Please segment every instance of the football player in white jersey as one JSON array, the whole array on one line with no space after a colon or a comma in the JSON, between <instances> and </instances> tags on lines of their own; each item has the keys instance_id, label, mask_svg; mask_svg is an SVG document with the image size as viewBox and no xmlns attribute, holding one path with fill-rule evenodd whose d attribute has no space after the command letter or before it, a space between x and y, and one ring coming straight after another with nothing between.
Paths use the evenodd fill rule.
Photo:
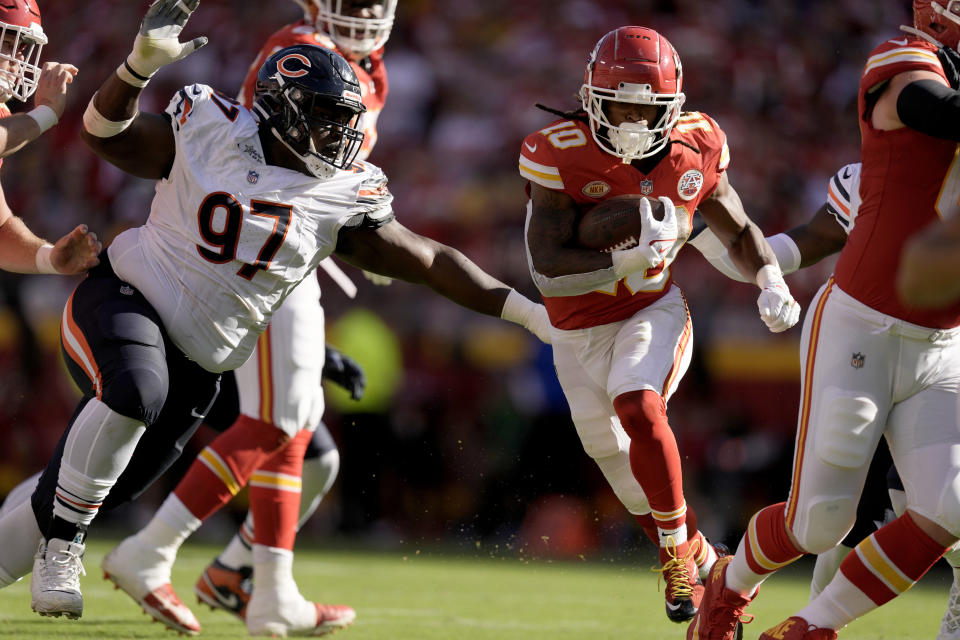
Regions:
<instances>
[{"instance_id":1,"label":"football player in white jersey","mask_svg":"<svg viewBox=\"0 0 960 640\"><path fill-rule=\"evenodd\" d=\"M70 64L47 62L40 66L40 52L48 40L42 29L39 9L33 0L11 0L0 4L0 160L18 151L56 124L65 109L68 86L77 72L77 68ZM0 187L0 269L20 273L50 273L73 274L81 273L96 264L100 246L96 236L84 225L80 225L53 245L34 235L21 219L13 214ZM6 103L11 99L26 102L36 91L33 110L12 115Z\"/></svg>"},{"instance_id":2,"label":"football player in white jersey","mask_svg":"<svg viewBox=\"0 0 960 640\"><path fill-rule=\"evenodd\" d=\"M458 251L413 233L394 219L385 174L373 165L353 161L364 136L355 126L363 107L355 74L343 57L320 47L301 45L279 51L264 64L271 72L257 88L252 112L205 85L190 85L177 92L162 115L138 112L138 96L161 66L180 60L207 42L203 37L181 44L179 35L199 0L158 0L148 9L130 55L101 86L85 112L83 139L97 154L132 175L158 180L148 222L118 235L99 264L74 292L63 313L62 342L70 370L86 393L30 501L43 535L34 562L31 586L32 608L42 615L80 617L83 605L79 584L86 529L102 505L136 497L174 460L216 396L220 372L242 365L284 298L331 252L363 269L427 286L467 308L522 324L542 337L549 336L545 310L481 270ZM289 571L290 555L255 560L259 580L282 579ZM270 454L290 439L279 429L261 441ZM232 472L243 482L261 460L252 458ZM254 633L284 633L289 629L247 628ZM169 600L158 599L152 606L168 606Z\"/></svg>"},{"instance_id":3,"label":"football player in white jersey","mask_svg":"<svg viewBox=\"0 0 960 640\"><path fill-rule=\"evenodd\" d=\"M339 467L339 449L321 418L325 406L320 376L349 384L357 378L336 373L358 369L347 357L324 345L324 315L317 278L307 277L274 313L269 329L262 334L251 357L236 371L223 374L220 394L205 423L224 433L206 446L148 524L109 553L102 565L113 581L141 603L160 593L171 595L170 574L175 548L244 486L230 469L264 445L259 441L281 428L292 440L253 471L249 485L251 507L240 530L221 554L202 572L193 589L201 602L229 612L257 628L285 623L288 629L315 629L319 610L325 629L344 625L357 615L350 606L313 603L302 597L291 574L280 580L259 580L254 571L255 556L271 556L286 551L292 554L296 531L312 514L335 481ZM266 60L280 49L299 44L315 44L342 54L356 73L365 110L359 124L365 138L356 159L365 161L376 140L376 119L385 101L388 85L381 53L393 23L395 1L367 0L346 3L317 0L305 8L305 19L284 27L268 38L251 66L238 100L250 108ZM200 624L187 606L145 607L161 623L179 631L199 631ZM319 263L327 272L336 266L329 258ZM163 556L151 552L158 547L167 550ZM255 593L254 606L248 611L248 604Z\"/></svg>"}]
</instances>

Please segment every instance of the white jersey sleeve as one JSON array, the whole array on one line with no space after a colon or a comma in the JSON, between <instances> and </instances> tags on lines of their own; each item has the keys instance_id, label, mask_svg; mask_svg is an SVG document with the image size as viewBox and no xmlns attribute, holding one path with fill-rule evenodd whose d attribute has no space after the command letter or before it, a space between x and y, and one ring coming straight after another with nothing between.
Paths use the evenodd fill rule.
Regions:
<instances>
[{"instance_id":1,"label":"white jersey sleeve","mask_svg":"<svg viewBox=\"0 0 960 640\"><path fill-rule=\"evenodd\" d=\"M828 181L828 191L826 204L827 210L833 216L848 235L853 228L860 204L859 187L861 167L861 163L853 163L843 167Z\"/></svg>"},{"instance_id":2,"label":"white jersey sleeve","mask_svg":"<svg viewBox=\"0 0 960 640\"><path fill-rule=\"evenodd\" d=\"M333 252L342 226L392 218L392 200L383 171L371 164L359 163L327 180L266 163L253 114L234 101L204 85L192 85L179 90L166 108L174 136L176 153L169 177L158 181L148 223L119 235L107 250L117 276L139 289L157 310L171 339L184 353L212 372L234 369L246 360L275 310L300 281L311 274L321 260Z\"/></svg>"}]
</instances>

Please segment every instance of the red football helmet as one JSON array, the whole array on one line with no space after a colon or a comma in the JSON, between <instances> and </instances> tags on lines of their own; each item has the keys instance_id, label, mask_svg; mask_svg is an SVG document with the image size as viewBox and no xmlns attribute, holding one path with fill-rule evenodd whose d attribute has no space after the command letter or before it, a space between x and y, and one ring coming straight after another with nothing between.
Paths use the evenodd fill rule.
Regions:
<instances>
[{"instance_id":1,"label":"red football helmet","mask_svg":"<svg viewBox=\"0 0 960 640\"><path fill-rule=\"evenodd\" d=\"M682 70L679 56L668 40L652 29L638 26L624 26L608 33L601 38L590 55L580 95L583 108L588 114L594 139L603 150L623 159L623 163L657 154L668 142L670 133L678 120L685 97L681 91L682 81ZM620 102L658 106L656 121L645 124L625 122L616 127L610 122L606 108L607 102Z\"/></svg>"},{"instance_id":2,"label":"red football helmet","mask_svg":"<svg viewBox=\"0 0 960 640\"><path fill-rule=\"evenodd\" d=\"M316 28L330 37L341 51L356 60L363 59L384 46L388 39L394 22L397 0L293 0L304 8L307 18L314 20Z\"/></svg>"},{"instance_id":3,"label":"red football helmet","mask_svg":"<svg viewBox=\"0 0 960 640\"><path fill-rule=\"evenodd\" d=\"M48 42L42 29L39 8L34 0L0 0L0 60L0 101L4 102L11 97L24 101L31 96L36 89L40 71L39 59L42 46Z\"/></svg>"},{"instance_id":4,"label":"red football helmet","mask_svg":"<svg viewBox=\"0 0 960 640\"><path fill-rule=\"evenodd\" d=\"M943 3L932 0L913 0L914 24L915 28L931 36L944 45L956 49L960 43L960 0L948 0Z\"/></svg>"}]
</instances>

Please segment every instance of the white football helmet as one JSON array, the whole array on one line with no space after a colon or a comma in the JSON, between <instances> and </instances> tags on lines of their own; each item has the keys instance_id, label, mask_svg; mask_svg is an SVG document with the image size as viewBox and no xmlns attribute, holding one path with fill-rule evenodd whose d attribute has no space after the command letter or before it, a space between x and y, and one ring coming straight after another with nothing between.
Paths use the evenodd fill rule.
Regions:
<instances>
[{"instance_id":1,"label":"white football helmet","mask_svg":"<svg viewBox=\"0 0 960 640\"><path fill-rule=\"evenodd\" d=\"M304 8L308 15L313 18L317 29L330 36L339 49L355 60L361 60L382 47L387 42L394 22L397 0L294 0Z\"/></svg>"},{"instance_id":2,"label":"white football helmet","mask_svg":"<svg viewBox=\"0 0 960 640\"><path fill-rule=\"evenodd\" d=\"M625 26L610 32L601 38L590 55L580 95L583 107L589 118L593 138L603 150L622 159L624 163L654 155L667 145L670 133L678 120L685 97L681 91L682 81L682 69L679 57L671 44L661 35L652 29L636 26ZM606 108L607 101L658 106L656 121L645 124L627 122L615 127L610 121Z\"/></svg>"},{"instance_id":3,"label":"white football helmet","mask_svg":"<svg viewBox=\"0 0 960 640\"><path fill-rule=\"evenodd\" d=\"M4 102L12 97L25 102L36 90L40 72L39 60L42 47L47 43L47 38L42 30L40 12L34 0L9 0L0 3L0 63L0 102Z\"/></svg>"}]
</instances>

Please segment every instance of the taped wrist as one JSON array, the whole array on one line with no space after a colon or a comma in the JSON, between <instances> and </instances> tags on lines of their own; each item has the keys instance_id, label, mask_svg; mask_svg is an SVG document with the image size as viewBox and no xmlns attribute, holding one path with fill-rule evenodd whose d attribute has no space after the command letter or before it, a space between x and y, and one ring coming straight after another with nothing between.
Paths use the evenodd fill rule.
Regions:
<instances>
[{"instance_id":1,"label":"taped wrist","mask_svg":"<svg viewBox=\"0 0 960 640\"><path fill-rule=\"evenodd\" d=\"M934 80L925 79L910 83L901 90L897 100L897 113L901 121L910 128L933 137L960 142L960 93Z\"/></svg>"},{"instance_id":2,"label":"taped wrist","mask_svg":"<svg viewBox=\"0 0 960 640\"><path fill-rule=\"evenodd\" d=\"M116 136L129 127L133 122L137 115L129 119L120 121L113 121L109 120L98 111L94 105L94 100L96 96L95 93L88 104L83 116L84 129L91 135L101 138L106 138Z\"/></svg>"}]
</instances>

